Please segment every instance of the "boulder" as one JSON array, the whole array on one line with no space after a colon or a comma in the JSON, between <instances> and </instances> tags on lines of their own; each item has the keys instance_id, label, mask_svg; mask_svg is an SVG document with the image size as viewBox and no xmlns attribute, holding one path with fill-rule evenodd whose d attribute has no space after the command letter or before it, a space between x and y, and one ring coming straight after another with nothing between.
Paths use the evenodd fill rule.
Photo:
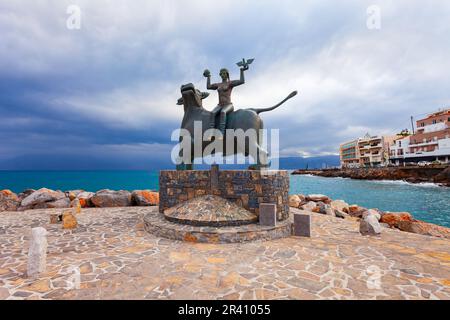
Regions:
<instances>
[{"instance_id":1,"label":"boulder","mask_svg":"<svg viewBox=\"0 0 450 320\"><path fill-rule=\"evenodd\" d=\"M407 232L437 237L450 239L450 229L445 227L432 224L417 220L411 221L407 220L397 222L397 227L401 230Z\"/></svg>"},{"instance_id":2,"label":"boulder","mask_svg":"<svg viewBox=\"0 0 450 320\"><path fill-rule=\"evenodd\" d=\"M136 190L131 193L132 199L132 204L138 206L155 206L159 205L159 194L160 193L149 190Z\"/></svg>"},{"instance_id":3,"label":"boulder","mask_svg":"<svg viewBox=\"0 0 450 320\"><path fill-rule=\"evenodd\" d=\"M325 214L331 216L336 216L335 211L335 210L330 207L327 207L325 210Z\"/></svg>"},{"instance_id":4,"label":"boulder","mask_svg":"<svg viewBox=\"0 0 450 320\"><path fill-rule=\"evenodd\" d=\"M345 212L335 209L334 210L335 216L342 219L345 219L347 215Z\"/></svg>"},{"instance_id":5,"label":"boulder","mask_svg":"<svg viewBox=\"0 0 450 320\"><path fill-rule=\"evenodd\" d=\"M298 208L300 205L302 201L301 200L298 195L290 195L288 199L289 201L289 206L291 207Z\"/></svg>"},{"instance_id":6,"label":"boulder","mask_svg":"<svg viewBox=\"0 0 450 320\"><path fill-rule=\"evenodd\" d=\"M66 192L66 196L71 200L69 201L72 201L77 198L77 196L81 193L85 191L83 190L71 190Z\"/></svg>"},{"instance_id":7,"label":"boulder","mask_svg":"<svg viewBox=\"0 0 450 320\"><path fill-rule=\"evenodd\" d=\"M365 212L366 213L368 210L366 208L360 207L356 205L353 205L348 207L348 214L353 217L362 218Z\"/></svg>"},{"instance_id":8,"label":"boulder","mask_svg":"<svg viewBox=\"0 0 450 320\"><path fill-rule=\"evenodd\" d=\"M17 209L20 205L20 200L18 196L16 194L9 190L1 190L0 193L0 212L5 211L16 211Z\"/></svg>"},{"instance_id":9,"label":"boulder","mask_svg":"<svg viewBox=\"0 0 450 320\"><path fill-rule=\"evenodd\" d=\"M131 196L131 192L123 190L118 191L106 190L99 190L91 199L91 201L95 207L124 207L132 205Z\"/></svg>"},{"instance_id":10,"label":"boulder","mask_svg":"<svg viewBox=\"0 0 450 320\"><path fill-rule=\"evenodd\" d=\"M20 200L21 201L28 196L35 192L37 190L31 189L27 189L18 194L18 196Z\"/></svg>"},{"instance_id":11,"label":"boulder","mask_svg":"<svg viewBox=\"0 0 450 320\"><path fill-rule=\"evenodd\" d=\"M317 201L317 206L318 210L316 209L318 213L325 214L326 214L326 210L331 207L323 202L319 201L318 203Z\"/></svg>"},{"instance_id":12,"label":"boulder","mask_svg":"<svg viewBox=\"0 0 450 320\"><path fill-rule=\"evenodd\" d=\"M64 198L54 201L45 203L47 209L48 208L69 208L71 203L69 198Z\"/></svg>"},{"instance_id":13,"label":"boulder","mask_svg":"<svg viewBox=\"0 0 450 320\"><path fill-rule=\"evenodd\" d=\"M59 200L65 198L65 194L63 192L59 191L54 191L46 188L42 188L32 193L21 201L21 206L25 208L31 208L37 205L42 205L48 202L51 202Z\"/></svg>"},{"instance_id":14,"label":"boulder","mask_svg":"<svg viewBox=\"0 0 450 320\"><path fill-rule=\"evenodd\" d=\"M82 192L77 195L77 199L78 199L82 208L84 208L93 206L93 205L91 201L92 198L95 194L91 192Z\"/></svg>"},{"instance_id":15,"label":"boulder","mask_svg":"<svg viewBox=\"0 0 450 320\"><path fill-rule=\"evenodd\" d=\"M345 209L343 208L348 208L349 205L346 202L342 200L335 200L330 203L331 207L332 208L336 210L342 211Z\"/></svg>"},{"instance_id":16,"label":"boulder","mask_svg":"<svg viewBox=\"0 0 450 320\"><path fill-rule=\"evenodd\" d=\"M411 214L407 212L401 212L397 213L389 212L385 212L381 217L380 221L381 223L385 223L392 227L398 227L399 222L404 221L413 221L413 218Z\"/></svg>"},{"instance_id":17,"label":"boulder","mask_svg":"<svg viewBox=\"0 0 450 320\"><path fill-rule=\"evenodd\" d=\"M363 235L379 235L381 232L382 228L377 219L376 216L372 215L367 215L366 217L360 220L360 233Z\"/></svg>"},{"instance_id":18,"label":"boulder","mask_svg":"<svg viewBox=\"0 0 450 320\"><path fill-rule=\"evenodd\" d=\"M301 194L296 195L298 196L301 202L304 202L306 200L306 196L302 194Z\"/></svg>"},{"instance_id":19,"label":"boulder","mask_svg":"<svg viewBox=\"0 0 450 320\"><path fill-rule=\"evenodd\" d=\"M363 214L362 218L364 218L370 215L372 215L378 220L376 221L380 221L381 217L381 216L380 212L376 209L370 209L366 211Z\"/></svg>"},{"instance_id":20,"label":"boulder","mask_svg":"<svg viewBox=\"0 0 450 320\"><path fill-rule=\"evenodd\" d=\"M321 201L325 203L330 203L331 201L332 200L328 197L324 195L320 194L309 194L311 195L307 195L306 198L307 201L312 201L317 202Z\"/></svg>"},{"instance_id":21,"label":"boulder","mask_svg":"<svg viewBox=\"0 0 450 320\"><path fill-rule=\"evenodd\" d=\"M314 202L312 201L310 201L300 207L302 209L308 211L312 211L315 207L316 209L317 204Z\"/></svg>"}]
</instances>

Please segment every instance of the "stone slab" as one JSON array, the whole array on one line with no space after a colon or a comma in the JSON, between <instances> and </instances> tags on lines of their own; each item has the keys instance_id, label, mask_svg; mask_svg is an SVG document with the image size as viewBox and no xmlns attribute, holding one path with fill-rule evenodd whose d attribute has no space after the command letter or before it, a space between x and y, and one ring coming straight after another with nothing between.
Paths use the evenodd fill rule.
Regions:
<instances>
[{"instance_id":1,"label":"stone slab","mask_svg":"<svg viewBox=\"0 0 450 320\"><path fill-rule=\"evenodd\" d=\"M311 237L311 217L310 215L302 214L294 214L293 234L294 236L307 237Z\"/></svg>"},{"instance_id":2,"label":"stone slab","mask_svg":"<svg viewBox=\"0 0 450 320\"><path fill-rule=\"evenodd\" d=\"M259 217L259 221L260 225L267 226L276 226L277 218L276 220L277 208L276 204L266 203L261 203L259 209L260 213Z\"/></svg>"}]
</instances>

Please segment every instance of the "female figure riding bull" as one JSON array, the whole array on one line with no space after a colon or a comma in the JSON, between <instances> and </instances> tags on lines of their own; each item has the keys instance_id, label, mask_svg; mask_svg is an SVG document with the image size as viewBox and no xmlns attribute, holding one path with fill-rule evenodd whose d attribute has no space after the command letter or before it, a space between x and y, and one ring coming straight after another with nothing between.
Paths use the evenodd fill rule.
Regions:
<instances>
[{"instance_id":1,"label":"female figure riding bull","mask_svg":"<svg viewBox=\"0 0 450 320\"><path fill-rule=\"evenodd\" d=\"M237 86L241 85L245 83L244 72L249 69L248 64L244 63L240 69L240 79L231 81L230 78L229 72L226 68L221 69L219 74L223 82L215 83L211 84L211 74L209 70L205 70L203 74L207 79L207 90L217 90L219 97L219 103L212 111L210 122L210 128L215 128L215 120L218 113L220 113L219 122L219 129L223 136L225 133L227 117L227 114L235 110L231 101L231 93L233 88Z\"/></svg>"}]
</instances>

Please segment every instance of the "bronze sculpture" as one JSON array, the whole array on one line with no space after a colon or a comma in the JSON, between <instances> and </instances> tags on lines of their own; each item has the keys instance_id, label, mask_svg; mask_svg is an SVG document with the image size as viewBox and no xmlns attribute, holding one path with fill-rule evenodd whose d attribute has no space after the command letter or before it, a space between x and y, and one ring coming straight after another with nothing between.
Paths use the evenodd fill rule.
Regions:
<instances>
[{"instance_id":1,"label":"bronze sculpture","mask_svg":"<svg viewBox=\"0 0 450 320\"><path fill-rule=\"evenodd\" d=\"M194 152L194 139L200 138L203 151L211 142L202 140L204 132L210 128L210 124L213 113L204 109L201 101L210 95L205 92L201 92L195 88L193 84L189 83L181 86L181 91L182 97L178 101L177 105L183 105L185 114L182 121L181 128L187 130L190 134L192 146L190 149L192 154L187 155L188 160L177 165L177 170L193 170ZM227 116L226 129L236 130L241 129L245 132L249 130L253 130L258 133L263 127L263 122L259 115L260 113L273 110L280 106L285 102L296 95L298 91L294 91L281 102L271 107L258 109L254 108L237 110L232 112ZM255 141L247 141L243 150L239 150L239 144L234 143L234 150L228 150L222 147L224 157L225 156L241 153L249 157L249 150L254 147L257 151L257 155L256 159L258 169L268 165L267 157L268 153L261 146L262 143L258 134ZM195 137L194 132L195 122L200 122L202 130L202 137ZM227 135L225 135L222 142L225 147ZM180 158L186 159L185 155L180 154ZM252 146L248 145L253 142Z\"/></svg>"},{"instance_id":2,"label":"bronze sculpture","mask_svg":"<svg viewBox=\"0 0 450 320\"><path fill-rule=\"evenodd\" d=\"M236 64L241 67L240 70L240 79L231 81L230 78L229 72L226 68L222 68L219 74L223 82L215 83L211 84L211 75L210 70L206 69L203 74L207 79L207 90L217 90L219 97L219 103L212 111L209 128L216 128L216 125L215 125L217 114L220 114L219 119L219 123L218 128L224 136L225 132L227 118L227 114L234 111L234 107L231 99L231 95L233 88L241 85L245 83L244 72L249 69L249 65L253 62L254 59L247 60L243 59L242 62Z\"/></svg>"}]
</instances>

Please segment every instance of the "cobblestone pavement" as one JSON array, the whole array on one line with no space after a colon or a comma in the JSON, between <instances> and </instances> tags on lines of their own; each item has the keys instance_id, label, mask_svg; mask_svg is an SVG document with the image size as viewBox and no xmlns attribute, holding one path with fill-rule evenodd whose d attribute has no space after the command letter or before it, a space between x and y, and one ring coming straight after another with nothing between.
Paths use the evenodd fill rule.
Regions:
<instances>
[{"instance_id":1,"label":"cobblestone pavement","mask_svg":"<svg viewBox=\"0 0 450 320\"><path fill-rule=\"evenodd\" d=\"M450 240L446 240L385 229L380 237L363 237L358 232L358 222L351 220L342 220L325 215L313 214L312 221L313 227L312 238L291 237L272 241L237 244L195 244L158 238L143 231L142 218L144 214L157 211L156 207L148 208L127 208L85 209L77 216L80 226L74 231L61 230L61 225L49 225L49 213L60 212L56 209L0 213L0 299L450 299ZM43 226L49 231L48 242L47 272L38 279L26 278L27 249L29 245L30 227ZM80 275L78 290L77 278L78 270Z\"/></svg>"}]
</instances>

